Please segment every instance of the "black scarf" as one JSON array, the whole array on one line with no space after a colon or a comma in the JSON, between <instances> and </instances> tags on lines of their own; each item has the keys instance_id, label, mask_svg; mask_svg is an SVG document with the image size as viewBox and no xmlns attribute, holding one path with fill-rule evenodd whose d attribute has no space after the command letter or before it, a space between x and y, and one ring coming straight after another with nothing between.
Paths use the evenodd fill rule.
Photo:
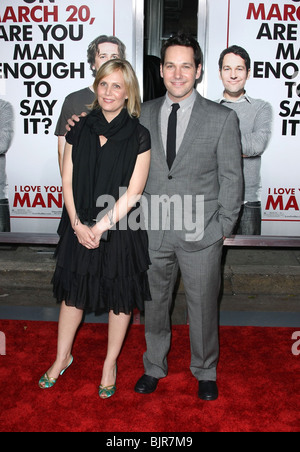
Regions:
<instances>
[{"instance_id":1,"label":"black scarf","mask_svg":"<svg viewBox=\"0 0 300 452\"><path fill-rule=\"evenodd\" d=\"M122 187L128 188L129 184L135 165L138 153L139 145L139 140L137 131L138 119L130 117L126 109L123 109L120 114L109 123L105 118L101 110L97 109L92 111L87 117L80 121L78 126L79 130L79 134L77 145L73 145L73 192L76 211L82 223L91 223L96 219L98 214L104 207L100 208L96 208L96 203L99 196L104 195L110 195L117 201L119 198L119 188ZM105 136L108 140L106 144L101 147L99 141L99 135Z\"/></svg>"}]
</instances>

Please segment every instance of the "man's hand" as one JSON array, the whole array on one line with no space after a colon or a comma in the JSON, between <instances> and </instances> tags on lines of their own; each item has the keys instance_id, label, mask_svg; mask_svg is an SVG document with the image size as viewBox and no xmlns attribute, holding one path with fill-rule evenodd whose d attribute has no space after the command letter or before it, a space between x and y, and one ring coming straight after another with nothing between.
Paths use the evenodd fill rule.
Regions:
<instances>
[{"instance_id":1,"label":"man's hand","mask_svg":"<svg viewBox=\"0 0 300 452\"><path fill-rule=\"evenodd\" d=\"M79 122L81 117L83 117L87 116L87 113L85 112L83 112L78 116L74 114L72 117L73 118L68 119L66 126L65 125L67 131L70 131L72 127L74 127L76 122Z\"/></svg>"}]
</instances>

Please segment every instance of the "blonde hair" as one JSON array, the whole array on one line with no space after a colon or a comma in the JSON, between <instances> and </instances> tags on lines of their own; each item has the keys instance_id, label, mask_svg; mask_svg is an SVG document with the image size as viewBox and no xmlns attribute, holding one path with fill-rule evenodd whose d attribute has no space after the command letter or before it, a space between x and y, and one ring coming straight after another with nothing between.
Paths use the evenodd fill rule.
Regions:
<instances>
[{"instance_id":1,"label":"blonde hair","mask_svg":"<svg viewBox=\"0 0 300 452\"><path fill-rule=\"evenodd\" d=\"M97 91L98 86L102 79L110 75L114 72L119 70L122 72L128 97L125 103L128 113L131 117L139 117L141 112L141 103L140 90L138 80L134 71L131 65L128 61L119 59L115 59L107 62L103 64L97 72L93 86L94 91L97 97ZM101 108L98 102L98 99L96 98L94 102L91 106L92 109L96 109Z\"/></svg>"}]
</instances>

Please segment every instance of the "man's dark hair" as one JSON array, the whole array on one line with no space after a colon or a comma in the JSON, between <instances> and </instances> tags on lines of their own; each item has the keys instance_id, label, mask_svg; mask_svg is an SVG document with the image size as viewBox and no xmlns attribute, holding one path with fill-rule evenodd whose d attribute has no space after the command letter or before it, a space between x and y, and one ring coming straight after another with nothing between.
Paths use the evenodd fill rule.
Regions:
<instances>
[{"instance_id":1,"label":"man's dark hair","mask_svg":"<svg viewBox=\"0 0 300 452\"><path fill-rule=\"evenodd\" d=\"M194 58L196 69L199 65L203 63L203 54L199 44L193 36L188 34L183 33L179 33L173 36L172 36L167 40L163 43L161 51L161 64L163 65L165 61L165 57L166 51L169 47L173 46L177 46L190 47L194 50Z\"/></svg>"},{"instance_id":2,"label":"man's dark hair","mask_svg":"<svg viewBox=\"0 0 300 452\"><path fill-rule=\"evenodd\" d=\"M232 53L239 56L244 60L246 67L247 71L249 71L251 67L251 60L249 55L247 51L243 48L239 46L235 45L233 45L223 51L220 56L219 61L219 67L220 71L222 70L224 58L226 55Z\"/></svg>"}]
</instances>

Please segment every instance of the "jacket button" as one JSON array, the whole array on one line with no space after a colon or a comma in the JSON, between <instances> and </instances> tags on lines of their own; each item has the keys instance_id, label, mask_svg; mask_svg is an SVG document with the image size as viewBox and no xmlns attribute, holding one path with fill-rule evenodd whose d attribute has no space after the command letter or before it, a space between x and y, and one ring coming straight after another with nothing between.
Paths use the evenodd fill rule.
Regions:
<instances>
[{"instance_id":1,"label":"jacket button","mask_svg":"<svg viewBox=\"0 0 300 452\"><path fill-rule=\"evenodd\" d=\"M171 180L174 178L172 176L168 176L168 179Z\"/></svg>"}]
</instances>

